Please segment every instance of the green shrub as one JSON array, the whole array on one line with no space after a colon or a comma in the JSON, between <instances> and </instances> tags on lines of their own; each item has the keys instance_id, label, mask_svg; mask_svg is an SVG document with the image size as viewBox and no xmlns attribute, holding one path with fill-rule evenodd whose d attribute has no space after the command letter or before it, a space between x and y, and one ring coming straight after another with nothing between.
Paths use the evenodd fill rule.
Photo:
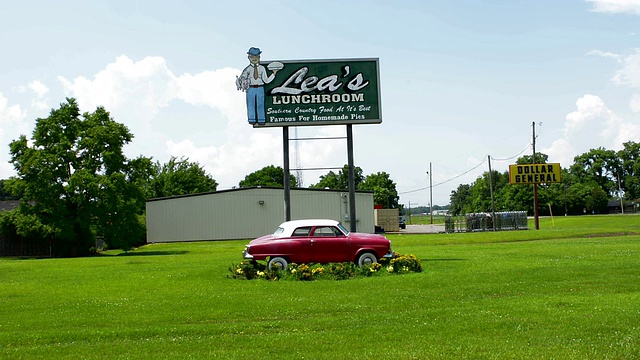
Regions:
<instances>
[{"instance_id":1,"label":"green shrub","mask_svg":"<svg viewBox=\"0 0 640 360\"><path fill-rule=\"evenodd\" d=\"M422 272L423 268L422 267L421 260L412 254L404 255L396 253L392 259L391 259L387 268L388 272L391 273L399 274L411 272Z\"/></svg>"}]
</instances>

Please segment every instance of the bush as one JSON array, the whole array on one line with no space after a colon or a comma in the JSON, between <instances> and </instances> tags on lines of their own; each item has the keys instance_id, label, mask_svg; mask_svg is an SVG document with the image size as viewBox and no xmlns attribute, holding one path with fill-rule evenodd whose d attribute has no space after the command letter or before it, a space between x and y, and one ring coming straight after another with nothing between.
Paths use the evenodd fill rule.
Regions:
<instances>
[{"instance_id":1,"label":"bush","mask_svg":"<svg viewBox=\"0 0 640 360\"><path fill-rule=\"evenodd\" d=\"M404 255L396 253L392 259L388 260L388 264L386 267L388 272L391 273L399 274L411 272L422 272L423 268L422 267L421 260L412 254Z\"/></svg>"},{"instance_id":2,"label":"bush","mask_svg":"<svg viewBox=\"0 0 640 360\"><path fill-rule=\"evenodd\" d=\"M278 269L269 270L265 264L262 264L255 261L248 260L244 260L238 264L232 264L229 268L229 270L232 273L226 277L237 279L249 280L262 278L274 281L278 280L280 276L283 272Z\"/></svg>"}]
</instances>

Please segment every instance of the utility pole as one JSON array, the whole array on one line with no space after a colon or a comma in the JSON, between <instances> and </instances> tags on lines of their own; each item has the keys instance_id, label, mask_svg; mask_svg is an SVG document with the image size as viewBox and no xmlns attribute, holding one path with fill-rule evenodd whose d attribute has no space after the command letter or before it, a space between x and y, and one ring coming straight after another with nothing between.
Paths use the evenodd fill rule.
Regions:
<instances>
[{"instance_id":1,"label":"utility pole","mask_svg":"<svg viewBox=\"0 0 640 360\"><path fill-rule=\"evenodd\" d=\"M539 184L535 183L533 184L534 188L534 213L535 229L539 231L539 218L538 209L539 205L538 194L538 185ZM536 142L535 129L535 122L532 122L533 135L532 139L533 155L533 164L536 164L536 150L535 146Z\"/></svg>"},{"instance_id":2,"label":"utility pole","mask_svg":"<svg viewBox=\"0 0 640 360\"><path fill-rule=\"evenodd\" d=\"M618 188L619 192L618 192L620 200L621 209L621 213L624 214L624 203L622 193L620 180L620 176L618 176Z\"/></svg>"},{"instance_id":3,"label":"utility pole","mask_svg":"<svg viewBox=\"0 0 640 360\"><path fill-rule=\"evenodd\" d=\"M429 173L429 180L430 200L429 205L430 209L430 224L433 224L433 220L432 197L432 163L430 162L429 170L428 175Z\"/></svg>"},{"instance_id":4,"label":"utility pole","mask_svg":"<svg viewBox=\"0 0 640 360\"><path fill-rule=\"evenodd\" d=\"M491 157L489 154L488 156L489 175L490 187L491 204L492 208L492 225L493 231L496 231L496 224L495 209L495 205L493 189L492 175L491 162Z\"/></svg>"}]
</instances>

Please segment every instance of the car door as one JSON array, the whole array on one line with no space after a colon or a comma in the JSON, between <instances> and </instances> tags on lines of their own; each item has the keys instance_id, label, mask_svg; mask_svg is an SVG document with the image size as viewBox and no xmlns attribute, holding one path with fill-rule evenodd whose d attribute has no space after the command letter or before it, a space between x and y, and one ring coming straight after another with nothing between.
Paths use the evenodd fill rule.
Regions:
<instances>
[{"instance_id":1,"label":"car door","mask_svg":"<svg viewBox=\"0 0 640 360\"><path fill-rule=\"evenodd\" d=\"M350 244L348 238L334 226L318 226L314 228L310 238L311 258L311 262L319 263L340 262L353 261L350 248Z\"/></svg>"},{"instance_id":2,"label":"car door","mask_svg":"<svg viewBox=\"0 0 640 360\"><path fill-rule=\"evenodd\" d=\"M293 231L291 236L290 241L297 243L294 247L293 253L291 254L290 259L293 262L304 263L311 262L311 238L312 226L307 226L305 227L298 227Z\"/></svg>"}]
</instances>

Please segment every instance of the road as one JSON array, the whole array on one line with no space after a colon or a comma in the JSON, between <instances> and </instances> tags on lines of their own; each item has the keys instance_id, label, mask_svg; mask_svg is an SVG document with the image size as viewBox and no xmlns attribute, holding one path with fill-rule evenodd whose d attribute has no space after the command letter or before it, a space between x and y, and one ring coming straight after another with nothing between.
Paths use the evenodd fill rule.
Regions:
<instances>
[{"instance_id":1,"label":"road","mask_svg":"<svg viewBox=\"0 0 640 360\"><path fill-rule=\"evenodd\" d=\"M441 233L445 233L445 228L444 224L436 224L432 225L428 224L426 225L407 225L405 229L401 229L396 233L403 234L401 233L414 234L418 234Z\"/></svg>"}]
</instances>

